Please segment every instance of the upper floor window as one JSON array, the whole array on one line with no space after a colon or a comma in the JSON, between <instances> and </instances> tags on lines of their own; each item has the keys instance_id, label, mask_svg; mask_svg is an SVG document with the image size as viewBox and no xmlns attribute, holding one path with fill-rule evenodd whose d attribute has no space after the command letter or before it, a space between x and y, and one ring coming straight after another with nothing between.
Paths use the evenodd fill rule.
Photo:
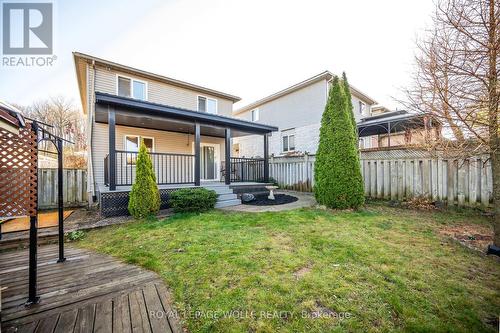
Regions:
<instances>
[{"instance_id":1,"label":"upper floor window","mask_svg":"<svg viewBox=\"0 0 500 333\"><path fill-rule=\"evenodd\" d=\"M253 122L259 121L260 117L260 114L259 109L255 109L251 111L251 118Z\"/></svg>"},{"instance_id":2,"label":"upper floor window","mask_svg":"<svg viewBox=\"0 0 500 333\"><path fill-rule=\"evenodd\" d=\"M361 115L365 114L366 106L366 104L361 101L359 101L359 111L360 115Z\"/></svg>"},{"instance_id":3,"label":"upper floor window","mask_svg":"<svg viewBox=\"0 0 500 333\"><path fill-rule=\"evenodd\" d=\"M147 87L146 82L142 81L121 76L118 76L117 81L118 81L117 90L119 96L130 97L141 100L147 100Z\"/></svg>"},{"instance_id":4,"label":"upper floor window","mask_svg":"<svg viewBox=\"0 0 500 333\"><path fill-rule=\"evenodd\" d=\"M283 133L282 136L282 144L283 152L287 152L294 151L295 149L295 135L290 132L286 133Z\"/></svg>"},{"instance_id":5,"label":"upper floor window","mask_svg":"<svg viewBox=\"0 0 500 333\"><path fill-rule=\"evenodd\" d=\"M203 112L205 112L213 114L217 114L217 101L216 99L212 99L204 96L198 96L198 111Z\"/></svg>"}]
</instances>

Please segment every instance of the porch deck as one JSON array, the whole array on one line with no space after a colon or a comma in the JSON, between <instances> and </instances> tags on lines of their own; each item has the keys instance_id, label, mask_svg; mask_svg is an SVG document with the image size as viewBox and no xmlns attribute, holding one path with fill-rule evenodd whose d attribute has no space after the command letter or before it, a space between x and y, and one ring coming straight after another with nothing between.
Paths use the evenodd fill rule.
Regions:
<instances>
[{"instance_id":1,"label":"porch deck","mask_svg":"<svg viewBox=\"0 0 500 333\"><path fill-rule=\"evenodd\" d=\"M116 190L110 190L109 187L104 184L98 184L98 190L100 193L119 192L130 192L133 186L116 186ZM239 182L235 183L231 183L228 187L235 188L240 187L257 186L261 186L272 185L271 183L253 182ZM192 184L163 184L158 186L159 190L166 189L175 189L186 188L199 187ZM219 186L228 186L224 182L218 181L201 181L199 188L200 187L211 188Z\"/></svg>"},{"instance_id":2,"label":"porch deck","mask_svg":"<svg viewBox=\"0 0 500 333\"><path fill-rule=\"evenodd\" d=\"M46 245L40 247L38 252L38 293L40 297L40 303L26 308L24 304L28 296L28 249L0 253L0 277L2 292L2 310L1 327L3 332L175 332L182 332L182 328L172 312L170 295L162 281L155 273L122 263L113 258L70 246L66 250L66 263L57 263L57 245ZM159 313L158 317L152 313Z\"/></svg>"}]
</instances>

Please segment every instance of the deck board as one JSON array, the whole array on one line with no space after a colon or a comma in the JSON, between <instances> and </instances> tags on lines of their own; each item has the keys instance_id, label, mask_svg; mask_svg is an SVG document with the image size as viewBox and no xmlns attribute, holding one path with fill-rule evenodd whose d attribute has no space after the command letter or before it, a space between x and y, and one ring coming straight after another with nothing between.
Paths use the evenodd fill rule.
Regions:
<instances>
[{"instance_id":1,"label":"deck board","mask_svg":"<svg viewBox=\"0 0 500 333\"><path fill-rule=\"evenodd\" d=\"M123 263L111 257L76 248L70 245L66 246L66 263L57 263L57 245L42 245L38 251L38 292L40 303L27 308L24 304L27 298L28 282L28 250L19 250L0 253L0 287L5 288L2 292L2 332L151 332L170 332L179 333L183 331L178 319L172 315L172 302L168 290L161 279L154 273L135 266ZM164 316L153 316L151 311L164 311Z\"/></svg>"}]
</instances>

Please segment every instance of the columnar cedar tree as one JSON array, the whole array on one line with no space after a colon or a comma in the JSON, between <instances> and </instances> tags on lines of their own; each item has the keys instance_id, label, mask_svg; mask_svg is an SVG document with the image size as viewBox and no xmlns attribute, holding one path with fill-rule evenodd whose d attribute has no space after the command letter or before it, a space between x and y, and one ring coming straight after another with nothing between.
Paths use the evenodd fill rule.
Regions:
<instances>
[{"instance_id":1,"label":"columnar cedar tree","mask_svg":"<svg viewBox=\"0 0 500 333\"><path fill-rule=\"evenodd\" d=\"M322 117L319 146L316 154L315 171L315 182L314 193L318 203L335 209L357 208L364 203L364 190L360 167L357 138L349 104L350 94L345 93L349 91L348 82L335 77L333 78L326 106Z\"/></svg>"},{"instance_id":2,"label":"columnar cedar tree","mask_svg":"<svg viewBox=\"0 0 500 333\"><path fill-rule=\"evenodd\" d=\"M142 218L155 213L160 209L160 197L158 188L156 184L156 179L151 160L147 151L147 149L143 142L141 141L136 163L136 177L130 193L128 208L130 214L136 218Z\"/></svg>"}]
</instances>

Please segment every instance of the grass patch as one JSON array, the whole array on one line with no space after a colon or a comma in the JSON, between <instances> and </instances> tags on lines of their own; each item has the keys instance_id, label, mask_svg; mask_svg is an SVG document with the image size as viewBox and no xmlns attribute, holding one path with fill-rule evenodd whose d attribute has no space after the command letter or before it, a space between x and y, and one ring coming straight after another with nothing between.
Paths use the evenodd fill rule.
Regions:
<instances>
[{"instance_id":1,"label":"grass patch","mask_svg":"<svg viewBox=\"0 0 500 333\"><path fill-rule=\"evenodd\" d=\"M216 211L200 214L180 214L161 220L139 221L90 232L78 245L118 257L128 262L148 268L160 274L172 291L176 305L191 332L265 332L287 331L291 332L398 331L427 332L496 332L500 302L500 267L498 262L451 241L443 240L438 231L444 225L473 223L488 224L484 217L463 213L418 212L372 204L366 210L355 212L337 212L309 209L282 212L244 213ZM348 312L349 318L337 317ZM203 316L191 315L200 310Z\"/></svg>"}]
</instances>

